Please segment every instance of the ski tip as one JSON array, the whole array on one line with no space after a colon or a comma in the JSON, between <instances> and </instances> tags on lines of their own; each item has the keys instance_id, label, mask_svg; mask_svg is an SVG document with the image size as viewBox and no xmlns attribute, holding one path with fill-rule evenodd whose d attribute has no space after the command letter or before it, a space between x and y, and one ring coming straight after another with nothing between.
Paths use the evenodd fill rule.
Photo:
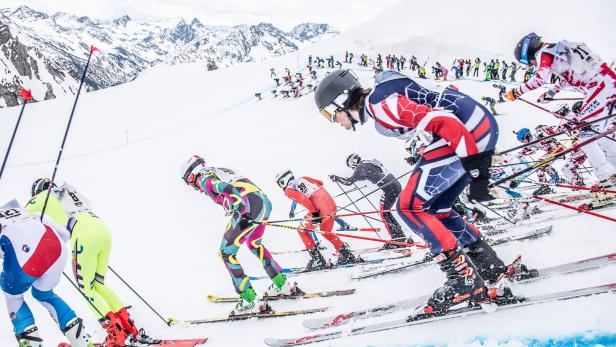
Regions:
<instances>
[{"instance_id":1,"label":"ski tip","mask_svg":"<svg viewBox=\"0 0 616 347\"><path fill-rule=\"evenodd\" d=\"M282 272L285 273L291 273L296 272L292 269L286 268L282 268Z\"/></svg>"},{"instance_id":2,"label":"ski tip","mask_svg":"<svg viewBox=\"0 0 616 347\"><path fill-rule=\"evenodd\" d=\"M217 301L219 298L219 296L210 294L206 294L206 296L208 300L208 301L213 302Z\"/></svg>"}]
</instances>

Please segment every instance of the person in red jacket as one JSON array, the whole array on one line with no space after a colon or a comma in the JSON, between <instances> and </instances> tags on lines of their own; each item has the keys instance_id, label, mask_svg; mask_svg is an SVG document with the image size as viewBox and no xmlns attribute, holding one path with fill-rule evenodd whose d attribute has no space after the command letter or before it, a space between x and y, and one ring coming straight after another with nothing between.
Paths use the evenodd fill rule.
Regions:
<instances>
[{"instance_id":1,"label":"person in red jacket","mask_svg":"<svg viewBox=\"0 0 616 347\"><path fill-rule=\"evenodd\" d=\"M322 181L308 177L300 177L296 179L290 170L286 170L276 176L276 181L279 187L283 189L287 197L293 200L294 204L300 204L309 211L300 225L302 229L298 229L299 235L311 257L306 269L312 270L316 270L328 267L328 265L308 231L313 230L318 226L324 238L328 240L334 247L339 254L337 265L341 265L358 262L362 261L360 257L355 257L351 252L347 244L342 242L339 237L331 233L336 217L336 213L337 207L333 198L325 189ZM290 217L294 218L294 208L290 213Z\"/></svg>"}]
</instances>

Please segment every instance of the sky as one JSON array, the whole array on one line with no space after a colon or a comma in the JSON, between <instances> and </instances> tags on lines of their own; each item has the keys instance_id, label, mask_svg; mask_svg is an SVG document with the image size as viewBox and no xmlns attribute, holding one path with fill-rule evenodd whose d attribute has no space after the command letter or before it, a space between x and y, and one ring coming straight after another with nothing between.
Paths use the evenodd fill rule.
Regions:
<instances>
[{"instance_id":1,"label":"sky","mask_svg":"<svg viewBox=\"0 0 616 347\"><path fill-rule=\"evenodd\" d=\"M222 1L204 0L51 0L2 0L1 8L9 7L14 8L20 5L26 5L36 10L48 13L54 13L60 11L78 15L86 15L90 17L103 20L114 19L126 14L136 19L162 18L169 17L180 17L190 20L196 17L204 24L223 25L229 26L241 24L253 24L261 22L269 22L283 29L287 30L298 24L305 22L313 22L326 23L341 31L345 30L371 18L400 0L380 0L376 10L374 0L226 0Z\"/></svg>"}]
</instances>

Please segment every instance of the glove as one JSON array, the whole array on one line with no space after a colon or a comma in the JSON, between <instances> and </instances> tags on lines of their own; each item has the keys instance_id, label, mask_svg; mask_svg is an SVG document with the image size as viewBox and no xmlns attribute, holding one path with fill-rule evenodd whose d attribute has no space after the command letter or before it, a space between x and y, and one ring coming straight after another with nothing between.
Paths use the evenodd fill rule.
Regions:
<instances>
[{"instance_id":1,"label":"glove","mask_svg":"<svg viewBox=\"0 0 616 347\"><path fill-rule=\"evenodd\" d=\"M323 218L321 217L319 209L311 214L311 222L315 227L319 225L322 221Z\"/></svg>"},{"instance_id":2,"label":"glove","mask_svg":"<svg viewBox=\"0 0 616 347\"><path fill-rule=\"evenodd\" d=\"M504 96L507 100L511 101L515 101L520 95L517 91L516 89L511 89L505 93Z\"/></svg>"},{"instance_id":3,"label":"glove","mask_svg":"<svg viewBox=\"0 0 616 347\"><path fill-rule=\"evenodd\" d=\"M294 218L295 216L295 212L294 211L290 211L289 214L289 218Z\"/></svg>"},{"instance_id":4,"label":"glove","mask_svg":"<svg viewBox=\"0 0 616 347\"><path fill-rule=\"evenodd\" d=\"M415 165L417 162L418 160L419 159L413 156L408 156L410 157L405 158L406 162L410 165Z\"/></svg>"},{"instance_id":5,"label":"glove","mask_svg":"<svg viewBox=\"0 0 616 347\"><path fill-rule=\"evenodd\" d=\"M338 182L338 176L336 175L332 175L334 174L327 176L329 177L331 181L336 182Z\"/></svg>"},{"instance_id":6,"label":"glove","mask_svg":"<svg viewBox=\"0 0 616 347\"><path fill-rule=\"evenodd\" d=\"M514 189L518 187L519 185L519 181L518 181L514 179L510 181L509 186L510 189Z\"/></svg>"},{"instance_id":7,"label":"glove","mask_svg":"<svg viewBox=\"0 0 616 347\"><path fill-rule=\"evenodd\" d=\"M497 198L497 194L489 189L489 169L492 163L492 157L494 150L480 153L466 157L460 159L463 167L469 174L473 178L469 186L469 192L468 197L470 201L475 201L480 202L489 201Z\"/></svg>"}]
</instances>

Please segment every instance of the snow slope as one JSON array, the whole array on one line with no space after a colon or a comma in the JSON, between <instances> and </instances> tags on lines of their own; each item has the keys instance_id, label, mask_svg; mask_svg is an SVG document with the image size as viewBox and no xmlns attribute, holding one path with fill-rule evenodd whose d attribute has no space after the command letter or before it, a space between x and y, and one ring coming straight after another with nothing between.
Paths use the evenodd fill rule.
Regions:
<instances>
[{"instance_id":1,"label":"snow slope","mask_svg":"<svg viewBox=\"0 0 616 347\"><path fill-rule=\"evenodd\" d=\"M289 167L297 174L325 179L329 173L350 174L343 161L350 152L378 158L394 173L408 172L401 141L377 136L369 124L351 134L324 121L314 108L311 95L291 102L269 99L269 66L299 67L309 53L326 52L332 41L302 50L300 57L292 55L261 63L247 63L211 72L197 64L153 67L131 83L81 96L57 181L68 181L91 199L96 213L108 223L115 237L110 265L164 315L182 319L214 317L228 313L230 306L206 303L204 293L233 294L232 284L218 256L218 248L227 220L220 208L181 183L179 164L194 153L202 153L211 164L236 168L262 187L274 204L272 219L286 219L289 203L273 180L276 173ZM334 341L323 345L358 346L368 345L395 346L422 344L494 344L501 340L510 346L521 345L524 338L543 338L587 333L616 334L616 295L606 295L515 310ZM59 98L46 102L28 105L9 163L0 186L0 202L16 197L25 204L33 179L50 176L73 99ZM444 279L435 266L413 272L354 283L347 276L351 269L294 278L305 291L358 287L356 295L344 298L273 303L275 309L282 310L300 307L332 306L331 313L430 293ZM615 252L616 238L613 224L587 215L555 220L553 235L539 240L502 246L498 250L505 261L510 261L519 253L528 265L539 267ZM300 324L304 317L240 322L205 326L168 328L111 273L106 280L132 306L134 319L152 335L165 338L210 336L209 346L262 345L263 337L291 337L308 333ZM550 116L520 103L497 105L504 114L498 118L501 129L500 149L516 143L511 131L522 126L555 123ZM615 267L544 281L518 288L519 293L542 293L558 288L573 288L615 281ZM105 336L77 292L63 279L57 290L86 321L98 340ZM295 231L269 228L263 243L272 250L299 249L301 244ZM44 310L28 295L29 302L47 346L64 340ZM476 97L495 93L490 83L463 81L455 83L463 91ZM19 108L0 110L0 138L8 140ZM7 313L0 308L0 346L14 344ZM249 274L263 275L257 260L243 248L238 257ZM309 259L306 254L276 257L284 267L301 266ZM360 40L360 34L344 35L350 47ZM373 246L371 242L348 240L353 248ZM267 99L257 103L252 95L262 89ZM370 83L371 72L357 71L363 81ZM270 284L266 281L253 282L259 292ZM340 191L333 183L325 182L332 194ZM348 220L356 226L365 226L362 218ZM426 81L426 86L440 88L445 86ZM379 30L371 22L363 30ZM364 210L372 209L364 201L359 206ZM616 217L616 209L604 213ZM0 150L3 154L7 143L3 141ZM346 204L343 196L336 201Z\"/></svg>"}]
</instances>

